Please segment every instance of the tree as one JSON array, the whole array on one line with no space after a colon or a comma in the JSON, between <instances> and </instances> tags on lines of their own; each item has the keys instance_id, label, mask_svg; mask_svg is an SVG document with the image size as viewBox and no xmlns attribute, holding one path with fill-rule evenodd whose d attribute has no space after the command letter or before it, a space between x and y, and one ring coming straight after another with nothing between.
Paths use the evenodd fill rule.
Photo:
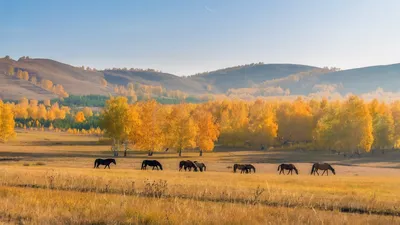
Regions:
<instances>
[{"instance_id":1,"label":"tree","mask_svg":"<svg viewBox=\"0 0 400 225\"><path fill-rule=\"evenodd\" d=\"M101 78L101 84L103 87L107 87L108 82L103 78Z\"/></svg>"},{"instance_id":2,"label":"tree","mask_svg":"<svg viewBox=\"0 0 400 225\"><path fill-rule=\"evenodd\" d=\"M22 79L23 79L27 81L29 80L29 73L27 71L23 71L22 74Z\"/></svg>"},{"instance_id":3,"label":"tree","mask_svg":"<svg viewBox=\"0 0 400 225\"><path fill-rule=\"evenodd\" d=\"M78 123L82 123L86 120L85 117L84 113L81 111L80 111L76 113L75 118L75 122Z\"/></svg>"},{"instance_id":4,"label":"tree","mask_svg":"<svg viewBox=\"0 0 400 225\"><path fill-rule=\"evenodd\" d=\"M37 84L37 78L34 76L33 75L30 79L31 83L35 85Z\"/></svg>"},{"instance_id":5,"label":"tree","mask_svg":"<svg viewBox=\"0 0 400 225\"><path fill-rule=\"evenodd\" d=\"M173 107L171 114L167 118L167 130L166 128L167 140L168 146L169 146L177 150L180 157L183 150L187 148L194 148L196 145L196 137L198 130L198 128L194 120L191 116L191 111L189 105L185 104L180 104L182 105L177 105Z\"/></svg>"},{"instance_id":6,"label":"tree","mask_svg":"<svg viewBox=\"0 0 400 225\"><path fill-rule=\"evenodd\" d=\"M45 99L43 102L44 105L48 107L51 106L51 101L49 99Z\"/></svg>"},{"instance_id":7,"label":"tree","mask_svg":"<svg viewBox=\"0 0 400 225\"><path fill-rule=\"evenodd\" d=\"M135 145L138 149L151 152L161 150L165 145L165 136L166 132L165 128L166 118L168 115L168 107L162 107L154 100L149 101L143 102L138 103L140 119L141 123Z\"/></svg>"},{"instance_id":8,"label":"tree","mask_svg":"<svg viewBox=\"0 0 400 225\"><path fill-rule=\"evenodd\" d=\"M214 123L215 119L212 114L208 111L204 109L200 109L195 111L194 117L198 127L198 130L196 140L197 146L199 147L200 151L200 156L202 156L203 151L212 151L214 148L214 142L218 139L219 135L219 128L217 124Z\"/></svg>"},{"instance_id":9,"label":"tree","mask_svg":"<svg viewBox=\"0 0 400 225\"><path fill-rule=\"evenodd\" d=\"M11 138L15 136L15 133L14 128L15 126L14 115L11 104L4 104L0 99L0 142L6 142Z\"/></svg>"},{"instance_id":10,"label":"tree","mask_svg":"<svg viewBox=\"0 0 400 225\"><path fill-rule=\"evenodd\" d=\"M373 133L374 141L372 145L374 149L382 149L390 147L390 148L394 146L394 129L395 129L394 125L393 116L391 111L388 106L384 103L379 103L377 99L374 99L369 105L370 113L372 117Z\"/></svg>"},{"instance_id":11,"label":"tree","mask_svg":"<svg viewBox=\"0 0 400 225\"><path fill-rule=\"evenodd\" d=\"M275 107L271 104L266 103L258 99L250 108L249 113L249 131L252 133L251 138L255 143L265 145L263 144L271 145L274 141L277 136L278 126L276 116L276 112Z\"/></svg>"},{"instance_id":12,"label":"tree","mask_svg":"<svg viewBox=\"0 0 400 225\"><path fill-rule=\"evenodd\" d=\"M7 75L8 74L10 76L14 76L15 72L15 70L13 66L9 66L8 69Z\"/></svg>"},{"instance_id":13,"label":"tree","mask_svg":"<svg viewBox=\"0 0 400 225\"><path fill-rule=\"evenodd\" d=\"M83 112L85 117L88 118L88 117L92 117L93 115L92 109L88 107L84 107L82 111Z\"/></svg>"},{"instance_id":14,"label":"tree","mask_svg":"<svg viewBox=\"0 0 400 225\"><path fill-rule=\"evenodd\" d=\"M116 151L114 151L114 154L117 155L117 151L122 141L126 140L130 130L127 123L128 117L128 109L129 111L128 101L126 97L112 97L106 101L106 105L100 117L99 123L101 128L105 131L105 135L113 139L115 147L117 147Z\"/></svg>"},{"instance_id":15,"label":"tree","mask_svg":"<svg viewBox=\"0 0 400 225\"><path fill-rule=\"evenodd\" d=\"M396 101L392 103L390 107L391 107L391 111L394 123L394 144L396 148L399 148L400 146L400 101Z\"/></svg>"}]
</instances>

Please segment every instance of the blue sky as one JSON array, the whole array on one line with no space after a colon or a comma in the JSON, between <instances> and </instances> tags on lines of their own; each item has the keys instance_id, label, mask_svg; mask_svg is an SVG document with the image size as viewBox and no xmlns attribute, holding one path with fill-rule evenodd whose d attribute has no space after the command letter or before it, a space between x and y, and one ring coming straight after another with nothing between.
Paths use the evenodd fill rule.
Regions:
<instances>
[{"instance_id":1,"label":"blue sky","mask_svg":"<svg viewBox=\"0 0 400 225\"><path fill-rule=\"evenodd\" d=\"M84 65L100 69L114 67L153 68L180 75L190 75L198 72L214 70L219 68L255 62L274 63L294 63L321 66L336 66L342 69L400 62L400 1L394 0L341 0L327 1L307 0L301 1L295 0L277 1L261 0L123 0L106 1L88 0L83 1L71 0L42 0L36 1L0 0L0 55L9 55L16 59L24 55L39 58L49 58L75 65Z\"/></svg>"}]
</instances>

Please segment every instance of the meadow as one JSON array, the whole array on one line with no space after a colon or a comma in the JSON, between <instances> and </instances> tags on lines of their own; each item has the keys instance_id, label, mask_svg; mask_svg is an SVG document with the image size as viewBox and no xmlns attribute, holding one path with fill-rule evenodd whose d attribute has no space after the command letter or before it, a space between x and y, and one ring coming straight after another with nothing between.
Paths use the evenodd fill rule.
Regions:
<instances>
[{"instance_id":1,"label":"meadow","mask_svg":"<svg viewBox=\"0 0 400 225\"><path fill-rule=\"evenodd\" d=\"M328 152L314 151L286 150L282 149L263 151L252 149L237 149L216 147L215 151L199 157L197 152L183 152L182 158L175 152L161 153L157 152L150 158L146 152L129 151L127 157L116 157L117 165L111 165L111 169L93 169L94 159L111 157L110 146L98 144L98 138L89 136L80 136L64 133L26 131L18 130L17 138L6 144L0 144L0 222L6 224L400 224L400 194L399 163L395 160L400 154L395 151L388 151L384 154L364 154L359 158L348 158ZM336 176L310 176L311 162L330 162L338 172ZM178 162L183 159L203 161L207 166L207 171L203 173L187 172L178 172ZM301 174L290 176L277 175L276 167L282 162L295 163ZM163 171L140 171L141 161L149 158L158 159L165 166ZM247 174L233 173L231 166L235 163L252 163L258 169L256 174Z\"/></svg>"}]
</instances>

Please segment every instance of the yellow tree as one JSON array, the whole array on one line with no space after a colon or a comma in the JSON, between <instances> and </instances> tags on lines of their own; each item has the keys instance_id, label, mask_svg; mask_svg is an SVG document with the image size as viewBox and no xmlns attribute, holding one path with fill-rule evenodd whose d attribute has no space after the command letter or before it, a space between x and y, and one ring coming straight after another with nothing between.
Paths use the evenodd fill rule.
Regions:
<instances>
[{"instance_id":1,"label":"yellow tree","mask_svg":"<svg viewBox=\"0 0 400 225\"><path fill-rule=\"evenodd\" d=\"M2 142L6 142L11 138L15 136L14 126L15 127L14 115L11 104L4 104L0 99L0 141Z\"/></svg>"},{"instance_id":2,"label":"yellow tree","mask_svg":"<svg viewBox=\"0 0 400 225\"><path fill-rule=\"evenodd\" d=\"M127 113L127 117L125 123L126 127L125 128L127 136L127 140L131 143L133 144L137 143L141 135L140 132L140 128L142 123L140 119L139 111L139 107L135 104L136 105L129 105L129 107ZM128 148L125 145L124 156L126 156Z\"/></svg>"},{"instance_id":3,"label":"yellow tree","mask_svg":"<svg viewBox=\"0 0 400 225\"><path fill-rule=\"evenodd\" d=\"M29 80L29 73L27 71L23 71L22 74L22 79L23 79L27 81Z\"/></svg>"},{"instance_id":4,"label":"yellow tree","mask_svg":"<svg viewBox=\"0 0 400 225\"><path fill-rule=\"evenodd\" d=\"M117 156L119 148L121 142L126 140L129 134L130 128L127 123L129 114L128 113L129 109L127 97L112 97L106 101L106 104L100 116L100 121L99 123L101 128L105 131L105 135L113 139L114 143L114 155Z\"/></svg>"},{"instance_id":5,"label":"yellow tree","mask_svg":"<svg viewBox=\"0 0 400 225\"><path fill-rule=\"evenodd\" d=\"M197 124L198 128L197 136L196 138L197 146L199 147L200 151L200 156L202 156L203 151L212 151L214 148L214 142L218 139L219 135L219 128L217 124L215 123L215 119L212 114L208 111L199 107L196 111L194 115L194 118Z\"/></svg>"},{"instance_id":6,"label":"yellow tree","mask_svg":"<svg viewBox=\"0 0 400 225\"><path fill-rule=\"evenodd\" d=\"M8 72L6 73L10 76L13 76L15 73L14 67L13 66L9 66L8 68Z\"/></svg>"},{"instance_id":7,"label":"yellow tree","mask_svg":"<svg viewBox=\"0 0 400 225\"><path fill-rule=\"evenodd\" d=\"M103 78L101 78L101 84L103 87L107 87L107 83L108 84L106 80Z\"/></svg>"},{"instance_id":8,"label":"yellow tree","mask_svg":"<svg viewBox=\"0 0 400 225\"><path fill-rule=\"evenodd\" d=\"M274 141L277 136L278 126L276 116L276 110L272 103L266 103L260 100L256 100L251 106L249 112L249 131L252 133L251 138L254 142L263 146L264 144L269 145L273 144Z\"/></svg>"},{"instance_id":9,"label":"yellow tree","mask_svg":"<svg viewBox=\"0 0 400 225\"><path fill-rule=\"evenodd\" d=\"M341 130L340 134L341 138L341 145L342 150L353 151L357 151L361 150L369 152L373 143L373 133L372 118L370 114L367 106L362 99L356 96L350 96L347 100L343 105L343 110L340 116Z\"/></svg>"},{"instance_id":10,"label":"yellow tree","mask_svg":"<svg viewBox=\"0 0 400 225\"><path fill-rule=\"evenodd\" d=\"M166 126L167 126L166 132L167 136L167 141L169 146L177 150L180 157L182 153L182 150L189 148L194 148L196 145L196 137L198 128L194 120L191 115L190 105L185 104L181 104L179 105L175 105L172 110L171 114L167 118L167 122Z\"/></svg>"},{"instance_id":11,"label":"yellow tree","mask_svg":"<svg viewBox=\"0 0 400 225\"><path fill-rule=\"evenodd\" d=\"M166 120L167 108L165 107L161 107L154 99L149 101L137 103L139 108L139 112L141 124L139 128L138 137L135 145L138 149L151 152L160 150L164 147L165 141L165 133L163 129Z\"/></svg>"},{"instance_id":12,"label":"yellow tree","mask_svg":"<svg viewBox=\"0 0 400 225\"><path fill-rule=\"evenodd\" d=\"M398 148L400 147L400 101L396 100L398 101L393 102L390 107L391 107L391 111L394 122L394 139L395 147Z\"/></svg>"},{"instance_id":13,"label":"yellow tree","mask_svg":"<svg viewBox=\"0 0 400 225\"><path fill-rule=\"evenodd\" d=\"M224 144L230 146L239 146L244 144L248 137L248 118L249 108L247 102L235 100L231 101L226 101L221 102L219 108L219 112L216 113L220 127L220 141Z\"/></svg>"},{"instance_id":14,"label":"yellow tree","mask_svg":"<svg viewBox=\"0 0 400 225\"><path fill-rule=\"evenodd\" d=\"M86 118L94 116L93 115L92 109L88 107L84 107L82 111L84 114Z\"/></svg>"},{"instance_id":15,"label":"yellow tree","mask_svg":"<svg viewBox=\"0 0 400 225\"><path fill-rule=\"evenodd\" d=\"M384 103L379 103L377 99L374 99L369 105L370 114L372 115L373 133L374 141L372 145L374 149L382 149L392 147L394 146L394 125L393 116L391 111L388 106Z\"/></svg>"},{"instance_id":16,"label":"yellow tree","mask_svg":"<svg viewBox=\"0 0 400 225\"><path fill-rule=\"evenodd\" d=\"M280 104L277 110L278 132L278 137L284 142L288 141L293 142L306 142L312 140L313 122L313 117L311 109L309 105L300 98L291 103L285 102Z\"/></svg>"},{"instance_id":17,"label":"yellow tree","mask_svg":"<svg viewBox=\"0 0 400 225\"><path fill-rule=\"evenodd\" d=\"M30 79L31 83L35 85L37 84L37 78L34 76L33 75Z\"/></svg>"},{"instance_id":18,"label":"yellow tree","mask_svg":"<svg viewBox=\"0 0 400 225\"><path fill-rule=\"evenodd\" d=\"M45 99L43 102L44 105L48 107L51 106L51 103L49 99Z\"/></svg>"},{"instance_id":19,"label":"yellow tree","mask_svg":"<svg viewBox=\"0 0 400 225\"><path fill-rule=\"evenodd\" d=\"M78 123L83 123L86 119L84 113L81 111L80 111L76 113L75 118L75 122Z\"/></svg>"}]
</instances>

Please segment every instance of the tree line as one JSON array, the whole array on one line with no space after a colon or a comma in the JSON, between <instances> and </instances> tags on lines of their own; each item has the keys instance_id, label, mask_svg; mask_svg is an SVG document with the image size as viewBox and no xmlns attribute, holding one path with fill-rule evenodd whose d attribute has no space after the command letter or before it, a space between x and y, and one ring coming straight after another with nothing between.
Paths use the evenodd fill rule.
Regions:
<instances>
[{"instance_id":1,"label":"tree line","mask_svg":"<svg viewBox=\"0 0 400 225\"><path fill-rule=\"evenodd\" d=\"M247 145L258 146L264 148L289 144L304 144L307 148L315 150L333 150L345 152L368 152L372 149L384 149L398 147L400 139L400 101L389 104L375 100L367 102L356 96L351 96L343 101L313 100L307 101L301 98L291 101L268 101L259 99L255 101L230 100L216 101L197 104L184 103L175 105L162 105L153 100L129 104L126 97L118 97L107 100L104 110L100 117L100 125L106 135L114 140L116 145L126 142L131 143L137 150L152 151L160 151L168 148L176 150L180 153L186 149L197 149L201 151L212 151L216 142L224 146L232 146L243 147Z\"/></svg>"}]
</instances>

